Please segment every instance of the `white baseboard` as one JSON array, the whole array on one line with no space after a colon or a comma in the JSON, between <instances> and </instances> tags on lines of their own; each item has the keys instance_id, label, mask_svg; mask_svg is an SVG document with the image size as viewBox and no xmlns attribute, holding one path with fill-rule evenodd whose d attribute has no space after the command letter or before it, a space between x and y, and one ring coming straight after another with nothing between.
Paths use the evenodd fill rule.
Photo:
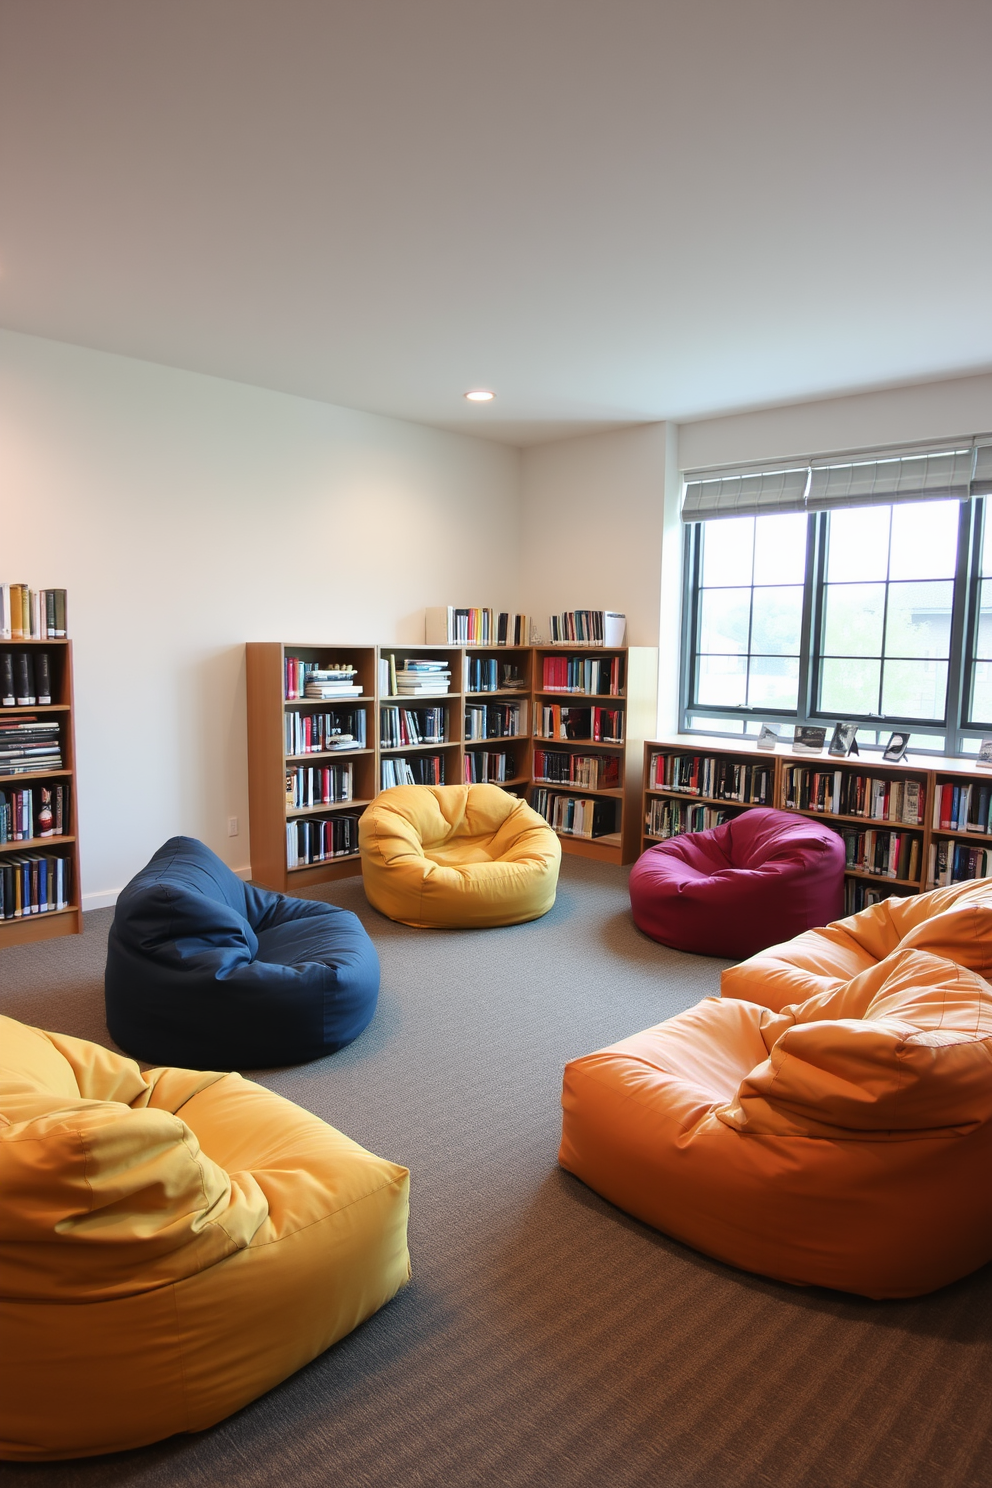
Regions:
<instances>
[{"instance_id":1,"label":"white baseboard","mask_svg":"<svg viewBox=\"0 0 992 1488\"><path fill-rule=\"evenodd\" d=\"M117 889L97 891L83 894L81 906L84 912L114 906L122 889ZM231 869L243 881L249 880L251 876L251 869L249 865Z\"/></svg>"}]
</instances>

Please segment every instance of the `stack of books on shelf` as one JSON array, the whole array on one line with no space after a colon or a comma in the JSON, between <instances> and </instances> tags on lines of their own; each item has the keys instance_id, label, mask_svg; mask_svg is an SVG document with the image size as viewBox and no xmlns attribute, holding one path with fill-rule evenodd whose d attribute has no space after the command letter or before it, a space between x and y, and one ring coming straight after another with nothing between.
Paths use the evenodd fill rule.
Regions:
<instances>
[{"instance_id":1,"label":"stack of books on shelf","mask_svg":"<svg viewBox=\"0 0 992 1488\"><path fill-rule=\"evenodd\" d=\"M529 623L526 615L483 608L442 607L427 607L425 614L425 640L427 644L524 646L529 643Z\"/></svg>"},{"instance_id":2,"label":"stack of books on shelf","mask_svg":"<svg viewBox=\"0 0 992 1488\"><path fill-rule=\"evenodd\" d=\"M380 761L380 788L384 790L395 786L407 784L428 785L441 785L445 783L444 758L439 755L416 755L411 758L400 756L385 758Z\"/></svg>"},{"instance_id":3,"label":"stack of books on shelf","mask_svg":"<svg viewBox=\"0 0 992 1488\"><path fill-rule=\"evenodd\" d=\"M465 740L469 741L522 736L526 730L522 724L524 704L467 704L465 710Z\"/></svg>"},{"instance_id":4,"label":"stack of books on shelf","mask_svg":"<svg viewBox=\"0 0 992 1488\"><path fill-rule=\"evenodd\" d=\"M938 783L934 798L932 824L934 829L992 834L992 784L985 782L955 784L947 783Z\"/></svg>"},{"instance_id":5,"label":"stack of books on shelf","mask_svg":"<svg viewBox=\"0 0 992 1488\"><path fill-rule=\"evenodd\" d=\"M505 752L489 751L467 751L465 755L465 783L501 783L513 779L516 767L514 756Z\"/></svg>"},{"instance_id":6,"label":"stack of books on shelf","mask_svg":"<svg viewBox=\"0 0 992 1488\"><path fill-rule=\"evenodd\" d=\"M0 717L0 776L44 771L62 768L59 723L57 719L18 714L7 718Z\"/></svg>"},{"instance_id":7,"label":"stack of books on shelf","mask_svg":"<svg viewBox=\"0 0 992 1488\"><path fill-rule=\"evenodd\" d=\"M564 835L591 838L613 834L616 829L616 801L606 798L586 798L560 795L541 787L533 789L530 804L557 831Z\"/></svg>"},{"instance_id":8,"label":"stack of books on shelf","mask_svg":"<svg viewBox=\"0 0 992 1488\"><path fill-rule=\"evenodd\" d=\"M63 639L67 637L67 602L65 589L32 589L28 584L0 583L0 639L10 640L25 639Z\"/></svg>"},{"instance_id":9,"label":"stack of books on shelf","mask_svg":"<svg viewBox=\"0 0 992 1488\"><path fill-rule=\"evenodd\" d=\"M302 766L286 772L286 806L293 809L304 809L353 800L353 767L350 763L325 766Z\"/></svg>"},{"instance_id":10,"label":"stack of books on shelf","mask_svg":"<svg viewBox=\"0 0 992 1488\"><path fill-rule=\"evenodd\" d=\"M852 828L845 828L840 831L846 850L846 865L849 869L892 879L917 881L919 877L921 838L914 833Z\"/></svg>"},{"instance_id":11,"label":"stack of books on shelf","mask_svg":"<svg viewBox=\"0 0 992 1488\"><path fill-rule=\"evenodd\" d=\"M419 745L445 743L446 708L406 709L391 705L380 708L380 746L385 749Z\"/></svg>"},{"instance_id":12,"label":"stack of books on shelf","mask_svg":"<svg viewBox=\"0 0 992 1488\"><path fill-rule=\"evenodd\" d=\"M645 823L647 835L662 840L684 834L708 830L721 825L737 813L721 808L710 807L684 800L656 799L650 802L646 815Z\"/></svg>"},{"instance_id":13,"label":"stack of books on shelf","mask_svg":"<svg viewBox=\"0 0 992 1488\"><path fill-rule=\"evenodd\" d=\"M0 791L0 844L64 835L64 823L67 817L68 786L58 783L48 787L25 788L8 792Z\"/></svg>"},{"instance_id":14,"label":"stack of books on shelf","mask_svg":"<svg viewBox=\"0 0 992 1488\"><path fill-rule=\"evenodd\" d=\"M294 701L306 698L317 700L328 700L361 696L362 688L355 680L358 670L346 664L325 666L293 656L286 656L284 663L284 696L286 701Z\"/></svg>"},{"instance_id":15,"label":"stack of books on shelf","mask_svg":"<svg viewBox=\"0 0 992 1488\"><path fill-rule=\"evenodd\" d=\"M549 616L549 633L552 644L572 644L605 647L623 647L626 631L626 619L623 613L598 610L573 610Z\"/></svg>"},{"instance_id":16,"label":"stack of books on shelf","mask_svg":"<svg viewBox=\"0 0 992 1488\"><path fill-rule=\"evenodd\" d=\"M358 852L358 817L338 812L332 817L321 819L306 818L289 822L286 829L287 857L287 868L294 869L336 858L353 855Z\"/></svg>"},{"instance_id":17,"label":"stack of books on shelf","mask_svg":"<svg viewBox=\"0 0 992 1488\"><path fill-rule=\"evenodd\" d=\"M52 698L50 657L48 651L20 651L0 649L0 703L6 707L51 705Z\"/></svg>"},{"instance_id":18,"label":"stack of books on shelf","mask_svg":"<svg viewBox=\"0 0 992 1488\"><path fill-rule=\"evenodd\" d=\"M336 710L323 713L305 713L295 710L285 714L285 752L287 756L361 749L366 746L366 715L364 709Z\"/></svg>"},{"instance_id":19,"label":"stack of books on shelf","mask_svg":"<svg viewBox=\"0 0 992 1488\"><path fill-rule=\"evenodd\" d=\"M380 659L380 669L387 668L380 679L380 691L392 696L445 696L450 690L451 673L448 660L435 658L407 658L397 665L395 655L391 654L388 659Z\"/></svg>"},{"instance_id":20,"label":"stack of books on shelf","mask_svg":"<svg viewBox=\"0 0 992 1488\"><path fill-rule=\"evenodd\" d=\"M910 778L902 780L859 773L806 766L787 766L783 773L785 807L798 810L864 817L876 820L894 821L909 825L923 825L926 793L921 783Z\"/></svg>"},{"instance_id":21,"label":"stack of books on shelf","mask_svg":"<svg viewBox=\"0 0 992 1488\"><path fill-rule=\"evenodd\" d=\"M585 755L562 751L549 751L534 749L534 779L542 781L588 789L618 789L620 782L620 761L618 755Z\"/></svg>"},{"instance_id":22,"label":"stack of books on shelf","mask_svg":"<svg viewBox=\"0 0 992 1488\"><path fill-rule=\"evenodd\" d=\"M543 661L542 691L549 692L555 691L593 695L621 696L623 688L621 657L600 658L557 656L544 656Z\"/></svg>"},{"instance_id":23,"label":"stack of books on shelf","mask_svg":"<svg viewBox=\"0 0 992 1488\"><path fill-rule=\"evenodd\" d=\"M5 855L0 866L0 919L8 920L64 910L70 906L71 864L69 858L42 853L22 854Z\"/></svg>"}]
</instances>

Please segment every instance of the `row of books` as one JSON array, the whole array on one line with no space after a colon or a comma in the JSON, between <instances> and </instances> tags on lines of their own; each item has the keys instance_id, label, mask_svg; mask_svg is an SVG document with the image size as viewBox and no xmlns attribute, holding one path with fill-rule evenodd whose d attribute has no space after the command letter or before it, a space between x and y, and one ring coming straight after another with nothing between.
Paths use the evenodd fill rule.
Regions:
<instances>
[{"instance_id":1,"label":"row of books","mask_svg":"<svg viewBox=\"0 0 992 1488\"><path fill-rule=\"evenodd\" d=\"M395 786L407 784L440 785L445 783L444 760L442 755L417 755L410 757L398 756L382 759L380 763L380 788L384 790Z\"/></svg>"},{"instance_id":2,"label":"row of books","mask_svg":"<svg viewBox=\"0 0 992 1488\"><path fill-rule=\"evenodd\" d=\"M847 868L899 880L919 881L921 838L914 833L855 828L843 830L840 834L845 843Z\"/></svg>"},{"instance_id":3,"label":"row of books","mask_svg":"<svg viewBox=\"0 0 992 1488\"><path fill-rule=\"evenodd\" d=\"M598 610L573 610L549 616L549 636L553 644L575 643L596 646L623 646L626 628L626 619L623 613Z\"/></svg>"},{"instance_id":4,"label":"row of books","mask_svg":"<svg viewBox=\"0 0 992 1488\"><path fill-rule=\"evenodd\" d=\"M406 709L391 705L380 708L380 743L383 748L445 743L447 711L444 707Z\"/></svg>"},{"instance_id":5,"label":"row of books","mask_svg":"<svg viewBox=\"0 0 992 1488\"><path fill-rule=\"evenodd\" d=\"M366 748L366 712L364 708L307 713L294 709L285 713L285 751L287 756Z\"/></svg>"},{"instance_id":6,"label":"row of books","mask_svg":"<svg viewBox=\"0 0 992 1488\"><path fill-rule=\"evenodd\" d=\"M529 643L529 620L526 615L480 607L472 608L446 607L427 607L425 614L425 640L427 644L524 646Z\"/></svg>"},{"instance_id":7,"label":"row of books","mask_svg":"<svg viewBox=\"0 0 992 1488\"><path fill-rule=\"evenodd\" d=\"M304 809L353 800L353 766L349 763L324 766L302 766L286 772L286 805L294 809Z\"/></svg>"},{"instance_id":8,"label":"row of books","mask_svg":"<svg viewBox=\"0 0 992 1488\"><path fill-rule=\"evenodd\" d=\"M8 640L27 639L59 639L67 637L67 601L65 589L32 589L28 584L0 583L0 639Z\"/></svg>"},{"instance_id":9,"label":"row of books","mask_svg":"<svg viewBox=\"0 0 992 1488\"><path fill-rule=\"evenodd\" d=\"M502 751L468 751L465 755L465 783L503 783L514 778L516 767L515 755Z\"/></svg>"},{"instance_id":10,"label":"row of books","mask_svg":"<svg viewBox=\"0 0 992 1488\"><path fill-rule=\"evenodd\" d=\"M928 882L930 887L937 888L960 882L992 876L992 849L978 847L971 843L961 843L951 839L941 839L930 844L928 868Z\"/></svg>"},{"instance_id":11,"label":"row of books","mask_svg":"<svg viewBox=\"0 0 992 1488\"><path fill-rule=\"evenodd\" d=\"M935 792L932 817L932 824L935 829L992 834L992 784L984 781L959 785L938 782Z\"/></svg>"},{"instance_id":12,"label":"row of books","mask_svg":"<svg viewBox=\"0 0 992 1488\"><path fill-rule=\"evenodd\" d=\"M594 838L609 835L616 831L616 802L609 798L598 797L588 798L560 795L543 787L538 787L532 790L530 804L558 832L564 835L588 838Z\"/></svg>"},{"instance_id":13,"label":"row of books","mask_svg":"<svg viewBox=\"0 0 992 1488\"><path fill-rule=\"evenodd\" d=\"M68 814L68 785L56 784L49 786L0 791L0 844L64 835Z\"/></svg>"},{"instance_id":14,"label":"row of books","mask_svg":"<svg viewBox=\"0 0 992 1488\"><path fill-rule=\"evenodd\" d=\"M472 657L467 659L466 670L466 691L477 693L502 690L513 691L523 691L526 687L526 679L516 663L503 661L495 657Z\"/></svg>"},{"instance_id":15,"label":"row of books","mask_svg":"<svg viewBox=\"0 0 992 1488\"><path fill-rule=\"evenodd\" d=\"M844 900L844 915L851 915L880 902L901 891L888 887L881 887L859 879L850 878L845 881Z\"/></svg>"},{"instance_id":16,"label":"row of books","mask_svg":"<svg viewBox=\"0 0 992 1488\"><path fill-rule=\"evenodd\" d=\"M601 706L585 707L553 704L540 707L539 727L535 737L547 739L587 740L597 743L623 743L624 713L623 709L612 709Z\"/></svg>"},{"instance_id":17,"label":"row of books","mask_svg":"<svg viewBox=\"0 0 992 1488\"><path fill-rule=\"evenodd\" d=\"M465 710L465 741L500 738L520 737L526 734L526 704L520 703L502 704L467 704Z\"/></svg>"},{"instance_id":18,"label":"row of books","mask_svg":"<svg viewBox=\"0 0 992 1488\"><path fill-rule=\"evenodd\" d=\"M645 821L647 835L663 840L690 832L699 832L721 825L735 814L723 808L711 807L685 800L673 799L657 799L650 802Z\"/></svg>"},{"instance_id":19,"label":"row of books","mask_svg":"<svg viewBox=\"0 0 992 1488\"><path fill-rule=\"evenodd\" d=\"M40 719L36 716L20 714L5 718L0 717L0 776L43 771L62 768L62 760L59 721L51 717Z\"/></svg>"},{"instance_id":20,"label":"row of books","mask_svg":"<svg viewBox=\"0 0 992 1488\"><path fill-rule=\"evenodd\" d=\"M5 707L47 705L52 703L51 665L49 652L0 649L0 704Z\"/></svg>"},{"instance_id":21,"label":"row of books","mask_svg":"<svg viewBox=\"0 0 992 1488\"><path fill-rule=\"evenodd\" d=\"M591 755L560 751L534 749L534 779L542 781L588 789L607 789L620 788L620 759L618 755Z\"/></svg>"},{"instance_id":22,"label":"row of books","mask_svg":"<svg viewBox=\"0 0 992 1488\"><path fill-rule=\"evenodd\" d=\"M353 855L358 852L358 816L339 813L332 817L304 819L289 822L286 829L287 867L291 869L322 862L334 858Z\"/></svg>"},{"instance_id":23,"label":"row of books","mask_svg":"<svg viewBox=\"0 0 992 1488\"><path fill-rule=\"evenodd\" d=\"M362 695L362 688L357 679L357 669L348 664L314 662L288 655L284 659L284 697L287 702L310 698L317 700L355 697Z\"/></svg>"},{"instance_id":24,"label":"row of books","mask_svg":"<svg viewBox=\"0 0 992 1488\"><path fill-rule=\"evenodd\" d=\"M787 766L783 772L784 801L786 808L862 817L911 825L923 825L925 810L925 792L922 783L908 778L901 780L841 770L823 770L807 766Z\"/></svg>"},{"instance_id":25,"label":"row of books","mask_svg":"<svg viewBox=\"0 0 992 1488\"><path fill-rule=\"evenodd\" d=\"M650 755L648 770L649 789L665 789L681 793L753 804L772 805L774 792L774 766L765 762L752 763L737 761L724 757L693 754L657 754Z\"/></svg>"},{"instance_id":26,"label":"row of books","mask_svg":"<svg viewBox=\"0 0 992 1488\"><path fill-rule=\"evenodd\" d=\"M396 696L443 696L450 691L451 673L448 660L438 658L404 658L398 665L394 652L379 659L379 690L381 695Z\"/></svg>"},{"instance_id":27,"label":"row of books","mask_svg":"<svg viewBox=\"0 0 992 1488\"><path fill-rule=\"evenodd\" d=\"M41 852L21 855L6 854L0 863L0 919L7 920L64 910L69 907L71 888L71 859Z\"/></svg>"},{"instance_id":28,"label":"row of books","mask_svg":"<svg viewBox=\"0 0 992 1488\"><path fill-rule=\"evenodd\" d=\"M620 656L600 658L565 656L544 656L542 666L542 691L549 692L555 691L598 696L604 695L621 696L623 691L623 670Z\"/></svg>"}]
</instances>

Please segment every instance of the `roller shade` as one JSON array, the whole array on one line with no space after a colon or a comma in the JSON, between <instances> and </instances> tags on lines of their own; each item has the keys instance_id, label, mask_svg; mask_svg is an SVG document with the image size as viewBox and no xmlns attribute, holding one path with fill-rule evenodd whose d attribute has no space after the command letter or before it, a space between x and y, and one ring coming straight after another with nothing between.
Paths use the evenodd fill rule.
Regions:
<instances>
[{"instance_id":1,"label":"roller shade","mask_svg":"<svg viewBox=\"0 0 992 1488\"><path fill-rule=\"evenodd\" d=\"M914 500L954 499L966 500L970 493L975 450L970 447L963 449L907 453L841 462L814 462L811 467L810 484L806 505L809 510L884 504Z\"/></svg>"},{"instance_id":2,"label":"roller shade","mask_svg":"<svg viewBox=\"0 0 992 1488\"><path fill-rule=\"evenodd\" d=\"M992 491L992 442L977 446L975 468L971 488L973 495L988 494Z\"/></svg>"},{"instance_id":3,"label":"roller shade","mask_svg":"<svg viewBox=\"0 0 992 1488\"><path fill-rule=\"evenodd\" d=\"M682 508L683 522L804 511L808 469L805 465L799 468L764 470L742 470L734 472L698 472L687 478Z\"/></svg>"}]
</instances>

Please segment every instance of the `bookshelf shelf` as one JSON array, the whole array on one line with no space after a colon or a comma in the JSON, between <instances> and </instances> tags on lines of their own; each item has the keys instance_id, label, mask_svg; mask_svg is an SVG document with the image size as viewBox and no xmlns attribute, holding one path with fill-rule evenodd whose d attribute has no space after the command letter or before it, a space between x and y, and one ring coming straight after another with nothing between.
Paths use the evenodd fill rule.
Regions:
<instances>
[{"instance_id":1,"label":"bookshelf shelf","mask_svg":"<svg viewBox=\"0 0 992 1488\"><path fill-rule=\"evenodd\" d=\"M294 823L319 822L333 816L358 818L382 787L384 761L439 759L445 784L461 784L471 768L492 775L505 766L508 778L493 782L532 801L536 789L574 799L589 798L613 803L616 830L592 838L559 831L564 851L619 864L637 856L643 739L656 725L658 652L655 648L517 647L416 645L390 646L254 642L247 645L250 840L252 880L280 891L326 881L360 871L360 855L353 851L292 865L287 833ZM533 681L542 674L545 657L613 662L625 678L621 695L548 693L557 706L606 706L623 715L625 740L534 738L533 725L540 712ZM594 789L533 779L534 745L563 753L599 753L619 760L619 786ZM355 750L287 753L287 731L302 728L306 715L360 710L365 712L365 746ZM354 800L298 808L286 805L287 772L333 764L353 764ZM346 699L286 698L287 667L294 658L298 665L353 668L362 692ZM443 743L396 744L394 713L389 735L382 719L385 708L414 713L422 709L443 709L445 739ZM409 695L393 691L392 669L416 659L441 661L450 672L452 690ZM524 686L483 690L455 689L456 682L468 683L475 662L509 666ZM517 714L475 717L475 726L516 725L518 732L468 738L466 708L520 709ZM507 755L504 765L477 759L486 755Z\"/></svg>"},{"instance_id":2,"label":"bookshelf shelf","mask_svg":"<svg viewBox=\"0 0 992 1488\"><path fill-rule=\"evenodd\" d=\"M674 831L658 832L654 826L667 803L683 803L685 821L692 806L729 817L764 803L831 826L849 843L849 851L869 833L879 853L898 852L897 866L914 870L896 877L849 862L846 872L846 914L895 892L910 894L977 876L972 857L988 851L981 865L992 875L992 826L985 832L933 825L934 812L940 809L943 787L951 787L955 812L984 811L987 825L992 817L992 778L967 760L944 763L930 769L910 759L893 765L867 756L836 758L826 755L799 755L787 748L759 752L754 744L694 736L645 743L641 850L677 835ZM769 786L766 802L745 801L679 791L656 781L654 760L678 757L715 761L718 768L741 767L746 771L764 765ZM851 793L857 788L846 776L881 782L876 791L898 804L898 811L890 817L796 805L793 798L797 782L810 787L815 776L821 777L820 788ZM913 820L902 820L902 801L914 799L907 786L919 795L919 808ZM679 831L703 829L695 824L679 826ZM979 796L983 784L989 789Z\"/></svg>"},{"instance_id":3,"label":"bookshelf shelf","mask_svg":"<svg viewBox=\"0 0 992 1488\"><path fill-rule=\"evenodd\" d=\"M52 701L46 704L20 704L0 709L0 726L36 718L58 722L59 751L62 763L59 768L41 768L0 774L0 791L12 807L12 792L30 791L33 822L37 824L42 788L50 783L53 809L60 789L63 793L63 832L0 843L0 869L13 868L17 857L46 858L46 869L55 857L64 859L68 876L68 904L61 908L0 919L0 946L31 943L82 932L83 922L80 897L75 758L72 649L70 640L54 639L19 639L0 642L0 652L30 654L37 675L39 653L47 653ZM4 878L16 901L16 890L11 873Z\"/></svg>"}]
</instances>

